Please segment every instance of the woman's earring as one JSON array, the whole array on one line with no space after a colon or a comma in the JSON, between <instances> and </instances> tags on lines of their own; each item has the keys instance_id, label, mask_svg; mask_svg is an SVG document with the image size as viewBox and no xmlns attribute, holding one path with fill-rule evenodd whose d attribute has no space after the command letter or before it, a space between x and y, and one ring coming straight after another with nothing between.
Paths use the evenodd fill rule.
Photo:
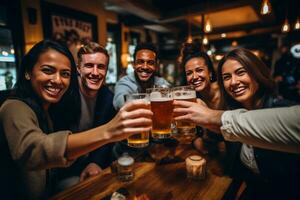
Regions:
<instances>
[{"instance_id":1,"label":"woman's earring","mask_svg":"<svg viewBox=\"0 0 300 200\"><path fill-rule=\"evenodd\" d=\"M26 81L27 80L30 80L30 76L26 71L25 76Z\"/></svg>"}]
</instances>

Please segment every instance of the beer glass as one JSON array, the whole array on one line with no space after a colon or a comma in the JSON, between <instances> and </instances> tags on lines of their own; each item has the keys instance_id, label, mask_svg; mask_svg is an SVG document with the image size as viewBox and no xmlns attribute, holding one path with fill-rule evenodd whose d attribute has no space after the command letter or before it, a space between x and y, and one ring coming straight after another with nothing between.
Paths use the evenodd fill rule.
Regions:
<instances>
[{"instance_id":1,"label":"beer glass","mask_svg":"<svg viewBox=\"0 0 300 200\"><path fill-rule=\"evenodd\" d=\"M193 102L196 102L196 93L193 87L191 86L179 86L181 87L176 87L172 88L173 98L175 100L181 100ZM195 136L196 132L196 125L192 123L186 122L178 122L180 121L176 122L177 133L177 137L184 139L188 139Z\"/></svg>"},{"instance_id":2,"label":"beer glass","mask_svg":"<svg viewBox=\"0 0 300 200\"><path fill-rule=\"evenodd\" d=\"M143 132L139 133L132 135L127 138L128 146L138 148L142 148L148 146L149 142L149 132ZM149 94L145 93L136 93L132 94L129 94L125 95L125 101L128 102L133 100L142 99L149 103L149 111L150 109Z\"/></svg>"},{"instance_id":3,"label":"beer glass","mask_svg":"<svg viewBox=\"0 0 300 200\"><path fill-rule=\"evenodd\" d=\"M123 153L123 154L119 159L118 157L117 164L117 175L118 179L124 182L128 182L133 180L134 178L135 173L134 172L134 159L127 153Z\"/></svg>"},{"instance_id":4,"label":"beer glass","mask_svg":"<svg viewBox=\"0 0 300 200\"><path fill-rule=\"evenodd\" d=\"M190 156L185 159L186 163L187 177L189 178L201 180L205 179L206 173L206 161L203 157L196 155L192 155Z\"/></svg>"},{"instance_id":5,"label":"beer glass","mask_svg":"<svg viewBox=\"0 0 300 200\"><path fill-rule=\"evenodd\" d=\"M173 118L172 113L173 115L173 102L172 93L170 89L168 88L149 88L145 91L150 94L151 108L151 109L153 113L152 122L153 122L152 127L152 137L156 139L162 139L167 138L171 136L171 123Z\"/></svg>"}]
</instances>

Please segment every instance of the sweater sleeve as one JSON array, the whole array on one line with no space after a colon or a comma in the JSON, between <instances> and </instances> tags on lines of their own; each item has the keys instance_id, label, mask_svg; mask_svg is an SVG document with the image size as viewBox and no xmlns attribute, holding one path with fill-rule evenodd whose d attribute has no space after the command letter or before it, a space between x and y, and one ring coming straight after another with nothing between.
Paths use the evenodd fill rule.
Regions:
<instances>
[{"instance_id":1,"label":"sweater sleeve","mask_svg":"<svg viewBox=\"0 0 300 200\"><path fill-rule=\"evenodd\" d=\"M124 78L120 79L118 83L116 84L115 89L113 103L115 109L118 110L125 104L125 100L124 97L126 94L130 94L136 92L137 90L137 86L133 83L126 77L122 77Z\"/></svg>"},{"instance_id":2,"label":"sweater sleeve","mask_svg":"<svg viewBox=\"0 0 300 200\"><path fill-rule=\"evenodd\" d=\"M284 151L294 153L300 153L300 106L293 106L286 108L279 108L267 109L251 111L247 111L243 109L232 111L227 111L223 113L222 118L222 124L221 131L225 139L229 141L237 141L249 144L255 146L269 149L273 150Z\"/></svg>"},{"instance_id":3,"label":"sweater sleeve","mask_svg":"<svg viewBox=\"0 0 300 200\"><path fill-rule=\"evenodd\" d=\"M37 117L31 108L26 104L18 100L7 100L0 110L0 119L2 128L7 140L8 145L12 159L18 164L30 170L45 169L55 167L67 166L70 162L64 157L67 144L67 138L71 131L61 131L47 134L42 131L39 126Z\"/></svg>"}]
</instances>

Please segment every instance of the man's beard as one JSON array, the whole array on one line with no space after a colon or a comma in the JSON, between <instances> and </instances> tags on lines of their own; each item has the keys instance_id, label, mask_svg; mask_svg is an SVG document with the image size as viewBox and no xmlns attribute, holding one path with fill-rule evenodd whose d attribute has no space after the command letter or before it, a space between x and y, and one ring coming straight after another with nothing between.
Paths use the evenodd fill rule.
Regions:
<instances>
[{"instance_id":1,"label":"man's beard","mask_svg":"<svg viewBox=\"0 0 300 200\"><path fill-rule=\"evenodd\" d=\"M140 80L138 75L134 70L134 74L137 81L141 86L141 90L143 90L138 92L146 92L146 89L149 88L153 87L154 85L154 80L155 72L153 73L147 81L144 81Z\"/></svg>"}]
</instances>

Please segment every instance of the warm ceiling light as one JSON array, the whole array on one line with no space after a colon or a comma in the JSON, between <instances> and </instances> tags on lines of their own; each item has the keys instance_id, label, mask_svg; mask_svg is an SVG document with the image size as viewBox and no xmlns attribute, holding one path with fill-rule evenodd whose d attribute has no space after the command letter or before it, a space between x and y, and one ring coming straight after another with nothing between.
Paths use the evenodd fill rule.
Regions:
<instances>
[{"instance_id":1,"label":"warm ceiling light","mask_svg":"<svg viewBox=\"0 0 300 200\"><path fill-rule=\"evenodd\" d=\"M205 22L204 30L207 34L208 33L212 31L212 26L210 21L208 17L207 18Z\"/></svg>"},{"instance_id":2,"label":"warm ceiling light","mask_svg":"<svg viewBox=\"0 0 300 200\"><path fill-rule=\"evenodd\" d=\"M290 26L287 19L286 19L283 25L281 30L283 31L281 32L289 32L290 28Z\"/></svg>"},{"instance_id":3,"label":"warm ceiling light","mask_svg":"<svg viewBox=\"0 0 300 200\"><path fill-rule=\"evenodd\" d=\"M226 33L222 33L221 36L222 38L226 38Z\"/></svg>"},{"instance_id":4,"label":"warm ceiling light","mask_svg":"<svg viewBox=\"0 0 300 200\"><path fill-rule=\"evenodd\" d=\"M191 29L191 24L190 17L188 17L188 34L187 43L192 43L193 39L192 40Z\"/></svg>"},{"instance_id":5,"label":"warm ceiling light","mask_svg":"<svg viewBox=\"0 0 300 200\"><path fill-rule=\"evenodd\" d=\"M204 36L203 39L203 41L202 41L204 45L207 45L209 42L207 36Z\"/></svg>"},{"instance_id":6,"label":"warm ceiling light","mask_svg":"<svg viewBox=\"0 0 300 200\"><path fill-rule=\"evenodd\" d=\"M189 35L187 39L187 43L192 43L193 40L191 35Z\"/></svg>"},{"instance_id":7,"label":"warm ceiling light","mask_svg":"<svg viewBox=\"0 0 300 200\"><path fill-rule=\"evenodd\" d=\"M300 22L299 18L297 18L294 28L295 30L299 30L300 28Z\"/></svg>"},{"instance_id":8,"label":"warm ceiling light","mask_svg":"<svg viewBox=\"0 0 300 200\"><path fill-rule=\"evenodd\" d=\"M217 61L221 60L223 57L223 55L216 55L215 58Z\"/></svg>"},{"instance_id":9,"label":"warm ceiling light","mask_svg":"<svg viewBox=\"0 0 300 200\"><path fill-rule=\"evenodd\" d=\"M10 52L12 54L16 53L15 52L14 49L11 49Z\"/></svg>"},{"instance_id":10,"label":"warm ceiling light","mask_svg":"<svg viewBox=\"0 0 300 200\"><path fill-rule=\"evenodd\" d=\"M260 57L260 52L258 50L255 50L251 51L251 52L258 57Z\"/></svg>"},{"instance_id":11,"label":"warm ceiling light","mask_svg":"<svg viewBox=\"0 0 300 200\"><path fill-rule=\"evenodd\" d=\"M238 42L234 40L231 45L234 47L238 46Z\"/></svg>"},{"instance_id":12,"label":"warm ceiling light","mask_svg":"<svg viewBox=\"0 0 300 200\"><path fill-rule=\"evenodd\" d=\"M261 11L260 11L262 15L266 15L271 13L271 5L269 1L270 0L263 0L261 7Z\"/></svg>"}]
</instances>

